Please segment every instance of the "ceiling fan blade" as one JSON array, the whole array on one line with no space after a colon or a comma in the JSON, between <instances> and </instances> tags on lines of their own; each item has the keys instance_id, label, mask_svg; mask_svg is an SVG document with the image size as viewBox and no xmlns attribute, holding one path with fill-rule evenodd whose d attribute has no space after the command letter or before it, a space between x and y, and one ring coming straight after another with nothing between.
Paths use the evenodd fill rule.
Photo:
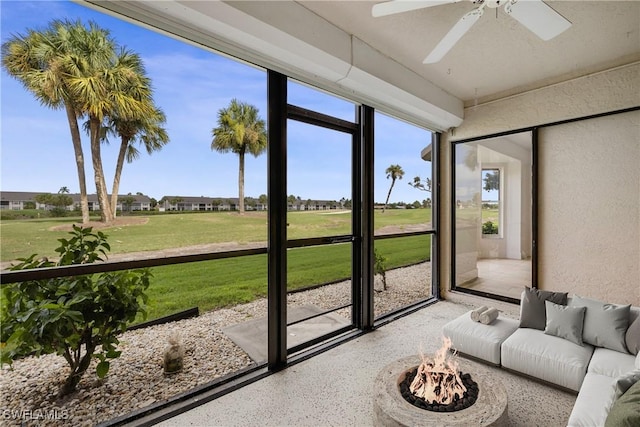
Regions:
<instances>
[{"instance_id":1,"label":"ceiling fan blade","mask_svg":"<svg viewBox=\"0 0 640 427\"><path fill-rule=\"evenodd\" d=\"M475 23L483 15L483 8L475 9L466 14L456 23L436 46L431 53L427 56L423 62L425 64L437 63L455 45L462 36L468 32Z\"/></svg>"},{"instance_id":2,"label":"ceiling fan blade","mask_svg":"<svg viewBox=\"0 0 640 427\"><path fill-rule=\"evenodd\" d=\"M505 7L505 12L523 25L543 40L547 41L557 36L569 28L573 24L541 0L517 0L515 1L509 1Z\"/></svg>"},{"instance_id":3,"label":"ceiling fan blade","mask_svg":"<svg viewBox=\"0 0 640 427\"><path fill-rule=\"evenodd\" d=\"M463 0L394 0L375 4L372 8L372 17L378 17L390 15L418 9L436 6L444 4L456 3Z\"/></svg>"}]
</instances>

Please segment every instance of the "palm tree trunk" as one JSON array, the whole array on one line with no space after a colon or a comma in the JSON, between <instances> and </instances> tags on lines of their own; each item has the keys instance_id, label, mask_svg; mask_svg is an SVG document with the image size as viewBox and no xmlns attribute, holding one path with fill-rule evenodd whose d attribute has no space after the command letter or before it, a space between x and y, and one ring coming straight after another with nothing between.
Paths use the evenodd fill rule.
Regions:
<instances>
[{"instance_id":1,"label":"palm tree trunk","mask_svg":"<svg viewBox=\"0 0 640 427\"><path fill-rule=\"evenodd\" d=\"M122 137L120 149L118 155L114 177L112 189L111 202L111 207L114 218L117 216L117 205L119 186L123 165L125 160L125 156L129 142L128 138Z\"/></svg>"},{"instance_id":2,"label":"palm tree trunk","mask_svg":"<svg viewBox=\"0 0 640 427\"><path fill-rule=\"evenodd\" d=\"M65 103L65 107L69 124L75 155L78 176L80 195L80 205L82 217L82 223L87 224L90 220L89 215L87 191L84 164L84 159L81 141L80 133L75 112L69 104Z\"/></svg>"},{"instance_id":3,"label":"palm tree trunk","mask_svg":"<svg viewBox=\"0 0 640 427\"><path fill-rule=\"evenodd\" d=\"M388 204L388 203L392 189L395 183L395 179L392 179L391 185L389 190L387 196L384 207L383 208L382 212L384 213L385 210Z\"/></svg>"},{"instance_id":4,"label":"palm tree trunk","mask_svg":"<svg viewBox=\"0 0 640 427\"><path fill-rule=\"evenodd\" d=\"M107 192L102 165L101 154L101 145L99 132L100 130L100 122L93 116L90 120L90 141L92 157L92 161L94 172L94 177L98 199L101 210L101 221L105 223L109 223L113 221L114 217L112 213L111 207Z\"/></svg>"},{"instance_id":5,"label":"palm tree trunk","mask_svg":"<svg viewBox=\"0 0 640 427\"><path fill-rule=\"evenodd\" d=\"M238 183L239 189L239 211L240 215L244 214L244 156L244 151L239 151L239 179Z\"/></svg>"}]
</instances>

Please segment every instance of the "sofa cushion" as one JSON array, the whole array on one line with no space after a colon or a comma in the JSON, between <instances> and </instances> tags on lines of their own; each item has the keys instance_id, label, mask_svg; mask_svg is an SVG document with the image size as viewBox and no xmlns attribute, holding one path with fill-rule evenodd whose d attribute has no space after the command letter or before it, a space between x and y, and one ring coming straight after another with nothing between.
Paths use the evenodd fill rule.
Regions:
<instances>
[{"instance_id":1,"label":"sofa cushion","mask_svg":"<svg viewBox=\"0 0 640 427\"><path fill-rule=\"evenodd\" d=\"M615 401L610 410L606 419L605 427L631 427L640 425L640 412L638 409L640 406L640 382L636 382L630 389Z\"/></svg>"},{"instance_id":2,"label":"sofa cushion","mask_svg":"<svg viewBox=\"0 0 640 427\"><path fill-rule=\"evenodd\" d=\"M608 412L615 400L615 389L616 379L608 376L590 373L587 373L585 377L581 388L574 405L567 424L570 427L588 427L603 426L607 417Z\"/></svg>"},{"instance_id":3,"label":"sofa cushion","mask_svg":"<svg viewBox=\"0 0 640 427\"><path fill-rule=\"evenodd\" d=\"M571 305L579 307L586 307L583 332L583 341L592 345L611 349L622 352L627 352L627 348L625 342L625 337L629 324L629 319L630 305L619 305L603 303L603 302L577 296L574 296L571 301Z\"/></svg>"},{"instance_id":4,"label":"sofa cushion","mask_svg":"<svg viewBox=\"0 0 640 427\"><path fill-rule=\"evenodd\" d=\"M548 335L541 331L528 328L520 328L502 343L501 350L501 362L504 367L550 382L575 391L579 390L587 370L588 365L594 349L591 345L586 344L581 346L564 339Z\"/></svg>"},{"instance_id":5,"label":"sofa cushion","mask_svg":"<svg viewBox=\"0 0 640 427\"><path fill-rule=\"evenodd\" d=\"M634 357L630 354L618 352L613 350L602 348L596 348L589 363L588 370L589 373L604 375L615 378L635 369Z\"/></svg>"},{"instance_id":6,"label":"sofa cushion","mask_svg":"<svg viewBox=\"0 0 640 427\"><path fill-rule=\"evenodd\" d=\"M498 365L501 363L500 358L500 347L503 341L516 330L518 329L518 321L500 316L495 321L488 325L477 322L471 320L470 313L466 313L444 325L443 330L443 334L452 340L452 347L460 352L489 362Z\"/></svg>"},{"instance_id":7,"label":"sofa cushion","mask_svg":"<svg viewBox=\"0 0 640 427\"><path fill-rule=\"evenodd\" d=\"M640 370L634 370L626 373L616 378L616 399L622 395L627 392L628 389L640 380Z\"/></svg>"},{"instance_id":8,"label":"sofa cushion","mask_svg":"<svg viewBox=\"0 0 640 427\"><path fill-rule=\"evenodd\" d=\"M546 325L546 320L545 301L550 301L557 304L563 305L567 305L567 293L546 291L533 288L525 287L522 297L520 312L520 328L531 328L540 330L544 330Z\"/></svg>"},{"instance_id":9,"label":"sofa cushion","mask_svg":"<svg viewBox=\"0 0 640 427\"><path fill-rule=\"evenodd\" d=\"M546 313L546 326L544 332L546 334L556 336L570 341L581 346L583 345L582 337L585 307L573 307L556 304L549 301L545 301Z\"/></svg>"},{"instance_id":10,"label":"sofa cushion","mask_svg":"<svg viewBox=\"0 0 640 427\"><path fill-rule=\"evenodd\" d=\"M625 343L628 350L631 354L638 354L640 351L640 317L636 317L635 321L630 324L625 335Z\"/></svg>"}]
</instances>

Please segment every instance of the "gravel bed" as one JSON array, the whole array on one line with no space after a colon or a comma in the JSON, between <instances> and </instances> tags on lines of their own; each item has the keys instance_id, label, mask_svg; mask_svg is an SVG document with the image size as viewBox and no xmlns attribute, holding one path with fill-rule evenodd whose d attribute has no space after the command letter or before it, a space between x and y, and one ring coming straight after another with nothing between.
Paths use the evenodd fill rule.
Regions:
<instances>
[{"instance_id":1,"label":"gravel bed","mask_svg":"<svg viewBox=\"0 0 640 427\"><path fill-rule=\"evenodd\" d=\"M4 366L0 373L1 412L0 425L13 426L35 425L42 426L57 426L61 425L90 426L156 403L254 364L242 349L233 343L222 331L224 327L267 315L267 299L260 299L249 303L204 313L198 317L126 332L120 336L119 350L123 351L119 358L112 361L109 373L105 379L99 380L95 375L95 361L79 383L78 391L61 400L55 397L68 372L66 362L61 356L53 355L26 358L14 362L12 368ZM374 313L378 316L429 296L431 271L429 262L387 272L387 290L382 290L381 280L376 277L376 292L374 296ZM351 281L345 281L305 291L288 294L289 305L313 304L327 310L350 302ZM169 337L177 331L185 348L184 368L181 372L168 376L163 374L162 361ZM349 319L351 310L347 308L335 312Z\"/></svg>"}]
</instances>

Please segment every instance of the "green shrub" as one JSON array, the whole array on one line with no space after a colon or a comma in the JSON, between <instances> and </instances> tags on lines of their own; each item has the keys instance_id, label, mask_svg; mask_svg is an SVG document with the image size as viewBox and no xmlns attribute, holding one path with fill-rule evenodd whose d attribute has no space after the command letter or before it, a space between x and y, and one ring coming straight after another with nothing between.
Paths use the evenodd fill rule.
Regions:
<instances>
[{"instance_id":1,"label":"green shrub","mask_svg":"<svg viewBox=\"0 0 640 427\"><path fill-rule=\"evenodd\" d=\"M100 274L37 280L3 285L0 318L1 364L10 364L18 357L55 353L64 357L71 370L60 390L59 397L73 392L94 357L99 360L96 369L98 377L103 378L109 370L109 359L117 358L121 353L115 349L118 342L117 335L125 331L128 323L133 322L139 312L145 314L143 306L147 299L145 292L148 287L151 274L147 268L142 270L110 272ZM74 225L71 239L59 239L61 246L55 250L61 257L56 264L45 259L36 260L36 254L22 260L10 269L16 270L89 263L103 260L110 248L105 234L101 232L93 233L91 228L83 228Z\"/></svg>"},{"instance_id":2,"label":"green shrub","mask_svg":"<svg viewBox=\"0 0 640 427\"><path fill-rule=\"evenodd\" d=\"M374 256L375 260L374 265L374 274L380 274L382 279L383 285L383 290L387 289L386 275L387 265L386 267L387 258L380 253L375 247L374 249Z\"/></svg>"},{"instance_id":3,"label":"green shrub","mask_svg":"<svg viewBox=\"0 0 640 427\"><path fill-rule=\"evenodd\" d=\"M67 212L66 208L58 206L54 206L56 207L51 208L50 212L50 216L53 217L63 217L67 216Z\"/></svg>"},{"instance_id":4,"label":"green shrub","mask_svg":"<svg viewBox=\"0 0 640 427\"><path fill-rule=\"evenodd\" d=\"M497 234L499 233L498 226L494 224L493 223L492 221L488 221L482 224L482 234Z\"/></svg>"},{"instance_id":5,"label":"green shrub","mask_svg":"<svg viewBox=\"0 0 640 427\"><path fill-rule=\"evenodd\" d=\"M0 212L0 220L4 221L7 220L13 220L30 219L50 217L50 212L43 210L32 209L18 210L2 209Z\"/></svg>"}]
</instances>

